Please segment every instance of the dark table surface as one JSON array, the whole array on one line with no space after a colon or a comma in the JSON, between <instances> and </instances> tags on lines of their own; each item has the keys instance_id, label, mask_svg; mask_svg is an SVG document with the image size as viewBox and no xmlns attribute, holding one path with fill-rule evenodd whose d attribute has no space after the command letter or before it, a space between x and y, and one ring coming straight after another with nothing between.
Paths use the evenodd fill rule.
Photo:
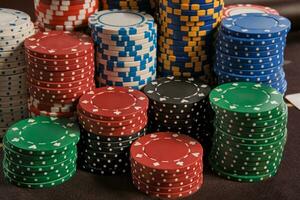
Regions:
<instances>
[{"instance_id":1,"label":"dark table surface","mask_svg":"<svg viewBox=\"0 0 300 200\"><path fill-rule=\"evenodd\" d=\"M288 135L288 139L285 150L284 157L277 175L267 181L258 183L240 183L226 180L216 176L207 169L204 173L204 184L200 191L186 199L193 200L205 199L248 200L268 199L277 200L291 200L300 199L300 158L299 154L300 150L300 111L293 106L289 106ZM129 177L99 176L78 170L77 174L69 181L61 185L51 189L35 190L25 189L16 187L5 182L1 168L0 179L0 200L70 200L132 200L145 200L151 198L137 191L131 183ZM286 51L285 69L288 82L288 89L287 94L295 93L300 91L300 32L294 32L289 35ZM2 160L3 154L2 149L0 151L0 161ZM20 4L25 2L27 1L19 0ZM22 5L18 5L21 9Z\"/></svg>"}]
</instances>

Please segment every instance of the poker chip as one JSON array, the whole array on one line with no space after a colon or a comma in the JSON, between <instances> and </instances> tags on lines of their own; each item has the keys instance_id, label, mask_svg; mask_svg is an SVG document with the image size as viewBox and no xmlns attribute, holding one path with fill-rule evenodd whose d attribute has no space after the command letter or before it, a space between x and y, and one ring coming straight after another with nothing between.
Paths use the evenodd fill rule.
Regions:
<instances>
[{"instance_id":1,"label":"poker chip","mask_svg":"<svg viewBox=\"0 0 300 200\"><path fill-rule=\"evenodd\" d=\"M169 77L160 78L148 84L143 88L143 92L148 96L150 105L148 110L149 124L149 132L158 131L170 131L190 135L191 137L195 137L197 132L197 138L203 142L202 144L207 151L210 147L210 143L211 138L207 137L199 137L199 135L203 134L203 136L208 133L212 134L212 113L208 101L208 95L210 91L210 87L203 83L192 78L177 78L169 76Z\"/></svg>"},{"instance_id":2,"label":"poker chip","mask_svg":"<svg viewBox=\"0 0 300 200\"><path fill-rule=\"evenodd\" d=\"M65 31L52 31L48 32L39 32L25 40L26 55L28 64L27 71L27 77L28 89L30 96L28 103L28 107L31 115L34 116L41 115L46 116L74 118L74 113L76 110L76 105L75 103L81 95L94 88L94 73L93 44L91 40L88 36L81 33L73 33ZM62 43L59 41L65 41Z\"/></svg>"},{"instance_id":3,"label":"poker chip","mask_svg":"<svg viewBox=\"0 0 300 200\"><path fill-rule=\"evenodd\" d=\"M213 144L209 159L212 169L219 175L227 179L244 182L251 182L262 181L275 175L280 164L287 136L286 125L287 127L287 107L280 93L271 87L255 83L241 82L229 83L221 85L212 90L209 97L212 107L216 114L214 122L215 130L213 138Z\"/></svg>"},{"instance_id":4,"label":"poker chip","mask_svg":"<svg viewBox=\"0 0 300 200\"><path fill-rule=\"evenodd\" d=\"M265 12L262 13L252 13L251 8L255 9L255 6L250 5L245 6L245 10L241 10L242 14L233 14L227 17L222 21L216 44L216 60L214 66L214 70L217 76L219 83L238 82L255 82L261 84L265 84L277 89L280 93L285 94L287 87L287 83L285 79L285 74L283 69L284 57L284 49L286 45L286 36L290 28L290 24L289 20L278 15L268 14L268 9L261 7L257 7ZM253 20L259 22L261 26L250 27L245 24ZM232 7L234 13L239 6L235 7ZM245 13L248 7L250 8L250 13ZM271 14L274 11L270 10Z\"/></svg>"},{"instance_id":5,"label":"poker chip","mask_svg":"<svg viewBox=\"0 0 300 200\"><path fill-rule=\"evenodd\" d=\"M35 15L37 19L37 25L41 31L61 30L62 31L71 31L82 30L86 28L88 24L88 17L98 10L99 4L98 0L76 1L76 2L65 0L67 1L54 1L34 0Z\"/></svg>"},{"instance_id":6,"label":"poker chip","mask_svg":"<svg viewBox=\"0 0 300 200\"><path fill-rule=\"evenodd\" d=\"M224 18L229 17L236 15L248 13L263 13L268 14L279 15L279 12L276 10L272 8L264 6L252 4L236 4L227 6L224 7L223 16Z\"/></svg>"},{"instance_id":7,"label":"poker chip","mask_svg":"<svg viewBox=\"0 0 300 200\"><path fill-rule=\"evenodd\" d=\"M130 166L129 159L129 149L131 144L140 137L146 134L147 124L148 120L147 119L148 100L146 95L137 90L123 87L110 87L102 87L91 91L86 94L82 95L77 106L77 115L81 130L81 139L79 143L79 165L83 170L102 175L111 175L129 173Z\"/></svg>"},{"instance_id":8,"label":"poker chip","mask_svg":"<svg viewBox=\"0 0 300 200\"><path fill-rule=\"evenodd\" d=\"M190 77L199 78L207 83L213 83L214 81L212 62L214 51L212 51L215 37L215 33L223 15L224 0L220 1L219 0L206 2L207 1L174 1L162 0L159 4L159 12L160 16L158 20L159 24L159 31L160 35L158 39L158 45L159 49L158 58L158 68L159 76L173 76L186 78Z\"/></svg>"},{"instance_id":9,"label":"poker chip","mask_svg":"<svg viewBox=\"0 0 300 200\"><path fill-rule=\"evenodd\" d=\"M113 1L105 0L101 0L99 4L100 11L101 10L109 10L113 9L124 10L135 10L142 11L146 12L150 14L154 14L157 2L154 0L142 0L138 1L132 0L119 0Z\"/></svg>"},{"instance_id":10,"label":"poker chip","mask_svg":"<svg viewBox=\"0 0 300 200\"><path fill-rule=\"evenodd\" d=\"M201 187L203 183L203 167L202 163L203 151L201 144L188 136L171 132L155 132L144 136L143 136L138 139L131 145L130 152L131 170L133 183L137 189L149 195L164 198L173 198L186 197L198 191ZM168 151L169 148L173 148L172 152Z\"/></svg>"},{"instance_id":11,"label":"poker chip","mask_svg":"<svg viewBox=\"0 0 300 200\"><path fill-rule=\"evenodd\" d=\"M42 188L51 187L63 183L72 177L76 171L77 149L76 145L80 138L80 132L78 126L68 120L51 117L45 117L39 116L39 117L24 119L12 125L7 131L3 139L4 150L3 171L6 179L11 183L21 187L32 188ZM43 134L40 134L42 130Z\"/></svg>"},{"instance_id":12,"label":"poker chip","mask_svg":"<svg viewBox=\"0 0 300 200\"><path fill-rule=\"evenodd\" d=\"M0 8L0 15L2 19L0 23L1 26L0 31L0 98L0 111L1 115L0 120L0 125L1 129L0 136L1 140L7 128L8 127L17 121L27 117L28 113L25 108L27 103L26 97L27 93L26 78L26 66L24 46L23 44L25 39L35 33L33 24L30 19L30 16L23 12L11 9Z\"/></svg>"},{"instance_id":13,"label":"poker chip","mask_svg":"<svg viewBox=\"0 0 300 200\"><path fill-rule=\"evenodd\" d=\"M152 16L143 12L131 10L104 10L95 13L89 17L89 26L92 30L92 37L96 46L97 54L97 67L96 80L98 80L98 85L103 86L117 86L130 87L134 89L141 89L146 84L156 78L156 56L157 34L157 27ZM125 19L120 22L119 18Z\"/></svg>"}]
</instances>

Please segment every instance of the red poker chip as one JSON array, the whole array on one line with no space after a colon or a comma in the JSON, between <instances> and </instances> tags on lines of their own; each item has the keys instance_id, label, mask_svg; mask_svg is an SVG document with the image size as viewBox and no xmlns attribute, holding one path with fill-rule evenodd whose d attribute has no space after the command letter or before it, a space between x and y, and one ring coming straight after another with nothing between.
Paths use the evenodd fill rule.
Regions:
<instances>
[{"instance_id":1,"label":"red poker chip","mask_svg":"<svg viewBox=\"0 0 300 200\"><path fill-rule=\"evenodd\" d=\"M63 112L65 113L57 112L49 112L41 110L38 109L31 105L29 105L28 108L29 112L33 113L36 116L43 115L41 116L57 117L70 118L74 117L74 112Z\"/></svg>"},{"instance_id":2,"label":"red poker chip","mask_svg":"<svg viewBox=\"0 0 300 200\"><path fill-rule=\"evenodd\" d=\"M67 83L61 82L50 82L37 80L31 77L28 77L28 81L30 84L42 87L49 88L64 88L64 89L77 87L83 85L92 81L94 85L94 79L92 77L88 78L85 78L78 81L66 82Z\"/></svg>"},{"instance_id":3,"label":"red poker chip","mask_svg":"<svg viewBox=\"0 0 300 200\"><path fill-rule=\"evenodd\" d=\"M163 193L177 193L179 192L186 191L192 188L203 184L203 176L202 176L199 178L188 184L184 185L176 186L172 187L164 186L156 186L150 185L147 183L139 179L133 175L132 176L133 183L136 187L140 188L145 191Z\"/></svg>"},{"instance_id":4,"label":"red poker chip","mask_svg":"<svg viewBox=\"0 0 300 200\"><path fill-rule=\"evenodd\" d=\"M86 24L82 25L72 26L56 25L48 25L41 22L40 24L39 22L39 28L42 30L47 31L51 31L55 30L60 31L80 31L80 30L84 31L87 27L87 25Z\"/></svg>"},{"instance_id":5,"label":"red poker chip","mask_svg":"<svg viewBox=\"0 0 300 200\"><path fill-rule=\"evenodd\" d=\"M36 99L30 96L30 98L28 100L28 106L33 106L39 110L41 110L49 112L61 112L63 113L68 112L72 112L76 111L76 108L74 104L60 104L44 102L39 101Z\"/></svg>"},{"instance_id":6,"label":"red poker chip","mask_svg":"<svg viewBox=\"0 0 300 200\"><path fill-rule=\"evenodd\" d=\"M224 19L226 17L230 17L238 14L249 13L264 13L268 14L279 15L278 11L272 8L259 5L249 4L234 4L236 5L232 5L226 6L224 8L223 15Z\"/></svg>"},{"instance_id":7,"label":"red poker chip","mask_svg":"<svg viewBox=\"0 0 300 200\"><path fill-rule=\"evenodd\" d=\"M39 2L39 4L35 4L35 9L39 9L39 10L44 12L51 11L62 11L66 12L70 11L71 12L75 12L84 9L96 6L97 4L98 6L98 1L93 1L89 2L76 5L49 5L42 3L44 2Z\"/></svg>"},{"instance_id":8,"label":"red poker chip","mask_svg":"<svg viewBox=\"0 0 300 200\"><path fill-rule=\"evenodd\" d=\"M114 87L108 86L110 87L102 87L90 92L86 94L81 97L79 103L79 107L84 114L92 118L104 120L124 120L133 118L137 115L142 111L148 109L148 105L149 103L148 99L145 94L140 91L128 88L118 87Z\"/></svg>"},{"instance_id":9,"label":"red poker chip","mask_svg":"<svg viewBox=\"0 0 300 200\"><path fill-rule=\"evenodd\" d=\"M49 32L40 32L26 39L24 43L26 51L30 53L29 54L35 56L31 58L35 58L56 59L62 59L81 58L82 56L91 55L93 52L93 43L90 37L84 34L80 33L57 31L51 31Z\"/></svg>"},{"instance_id":10,"label":"red poker chip","mask_svg":"<svg viewBox=\"0 0 300 200\"><path fill-rule=\"evenodd\" d=\"M48 98L40 96L35 96L37 95L29 94L32 96L36 99L40 101L46 101L50 103L64 104L77 103L79 99L79 97L68 98L62 99L56 99Z\"/></svg>"},{"instance_id":11,"label":"red poker chip","mask_svg":"<svg viewBox=\"0 0 300 200\"><path fill-rule=\"evenodd\" d=\"M88 24L88 20L87 19L79 20L60 21L56 20L49 20L38 17L38 19L41 23L42 21L44 25L53 25L58 26L56 25L68 26L72 26L83 25Z\"/></svg>"},{"instance_id":12,"label":"red poker chip","mask_svg":"<svg viewBox=\"0 0 300 200\"><path fill-rule=\"evenodd\" d=\"M94 65L94 60L92 59L89 61L85 61L87 62L80 63L73 65L69 65L55 66L43 65L35 63L29 60L28 59L28 63L27 61L28 66L38 69L51 72L62 72L75 70L83 68L83 67L92 66Z\"/></svg>"},{"instance_id":13,"label":"red poker chip","mask_svg":"<svg viewBox=\"0 0 300 200\"><path fill-rule=\"evenodd\" d=\"M143 121L143 123L131 125L129 126L123 126L122 128L104 127L93 127L88 124L81 124L83 128L89 132L100 135L107 136L129 136L134 134L144 129L147 124L147 119Z\"/></svg>"},{"instance_id":14,"label":"red poker chip","mask_svg":"<svg viewBox=\"0 0 300 200\"><path fill-rule=\"evenodd\" d=\"M79 80L86 78L92 78L94 75L94 70L92 70L87 72L86 72L80 75L78 75L71 77L49 77L49 78L41 76L40 74L31 73L27 75L35 79L43 81L54 82L71 82Z\"/></svg>"},{"instance_id":15,"label":"red poker chip","mask_svg":"<svg viewBox=\"0 0 300 200\"><path fill-rule=\"evenodd\" d=\"M82 4L87 2L96 1L94 0L40 0L40 2L44 3L42 4L55 5L75 5Z\"/></svg>"},{"instance_id":16,"label":"red poker chip","mask_svg":"<svg viewBox=\"0 0 300 200\"><path fill-rule=\"evenodd\" d=\"M27 70L27 74L28 73L32 74L30 73L39 74L41 76L49 78L54 77L61 77L61 78L65 77L69 77L79 75L86 72L93 71L94 71L94 65L91 66L83 67L83 68L75 70L62 72L51 72L43 70L38 69L33 67L28 66Z\"/></svg>"},{"instance_id":17,"label":"red poker chip","mask_svg":"<svg viewBox=\"0 0 300 200\"><path fill-rule=\"evenodd\" d=\"M110 121L95 119L89 117L85 115L78 109L77 116L78 114L78 119L84 124L92 124L95 128L96 126L113 127L117 127L128 126L133 124L142 123L142 121L146 116L146 112L144 112L134 118L126 120L116 121Z\"/></svg>"},{"instance_id":18,"label":"red poker chip","mask_svg":"<svg viewBox=\"0 0 300 200\"><path fill-rule=\"evenodd\" d=\"M88 54L87 55L75 58L65 59L46 59L33 56L29 54L26 54L27 61L28 60L30 60L35 63L45 65L55 66L68 65L72 65L84 62L93 60L94 58L94 54L92 53Z\"/></svg>"},{"instance_id":19,"label":"red poker chip","mask_svg":"<svg viewBox=\"0 0 300 200\"><path fill-rule=\"evenodd\" d=\"M195 140L186 135L178 134L170 132L157 132L142 137L135 141L132 145L130 150L131 158L141 165L150 168L158 170L164 170L175 171L179 169L189 167L187 166L192 166L197 162L202 161L203 153L203 149L201 145ZM172 152L168 151L172 148Z\"/></svg>"}]
</instances>

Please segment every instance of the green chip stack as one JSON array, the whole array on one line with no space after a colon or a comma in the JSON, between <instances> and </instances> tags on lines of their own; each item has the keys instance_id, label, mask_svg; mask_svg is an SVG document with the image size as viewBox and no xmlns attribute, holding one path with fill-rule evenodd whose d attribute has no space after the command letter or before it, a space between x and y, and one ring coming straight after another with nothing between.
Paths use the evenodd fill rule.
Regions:
<instances>
[{"instance_id":1,"label":"green chip stack","mask_svg":"<svg viewBox=\"0 0 300 200\"><path fill-rule=\"evenodd\" d=\"M9 128L3 139L4 150L3 171L6 179L11 183L21 187L32 188L42 188L53 187L66 181L74 175L76 171L77 149L76 145L80 137L80 132L78 126L66 119L61 119L50 117L38 116L40 117L31 118L20 121Z\"/></svg>"},{"instance_id":2,"label":"green chip stack","mask_svg":"<svg viewBox=\"0 0 300 200\"><path fill-rule=\"evenodd\" d=\"M214 122L215 128L215 133L213 139L213 145L209 160L212 168L218 175L234 181L249 182L262 181L275 175L282 159L283 152L287 137L287 107L281 94L271 87L253 83L240 82L238 83L230 83L221 85L215 88L210 94L210 102L216 114Z\"/></svg>"}]
</instances>

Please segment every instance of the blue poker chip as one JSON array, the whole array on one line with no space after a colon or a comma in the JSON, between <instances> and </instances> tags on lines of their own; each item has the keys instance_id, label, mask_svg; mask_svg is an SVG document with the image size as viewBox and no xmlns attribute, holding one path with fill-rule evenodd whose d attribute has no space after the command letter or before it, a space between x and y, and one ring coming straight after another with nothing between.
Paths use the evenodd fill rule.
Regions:
<instances>
[{"instance_id":1,"label":"blue poker chip","mask_svg":"<svg viewBox=\"0 0 300 200\"><path fill-rule=\"evenodd\" d=\"M106 60L117 61L129 62L142 61L146 59L148 59L153 56L153 52L151 52L141 55L134 56L128 57L127 56L123 57L115 56L111 56L103 54L98 53L98 58Z\"/></svg>"},{"instance_id":2,"label":"blue poker chip","mask_svg":"<svg viewBox=\"0 0 300 200\"><path fill-rule=\"evenodd\" d=\"M103 39L98 38L94 40L94 43L97 44L103 44L117 46L132 46L139 45L151 42L156 41L157 37L157 35L153 35L152 37L144 39L145 40L128 41L114 41Z\"/></svg>"},{"instance_id":3,"label":"blue poker chip","mask_svg":"<svg viewBox=\"0 0 300 200\"><path fill-rule=\"evenodd\" d=\"M97 52L102 54L103 55L113 56L124 57L131 57L142 56L149 53L150 52L154 51L156 48L156 44L153 44L153 45L147 48L141 49L143 50L133 51L112 51L104 49L97 48Z\"/></svg>"},{"instance_id":4,"label":"blue poker chip","mask_svg":"<svg viewBox=\"0 0 300 200\"><path fill-rule=\"evenodd\" d=\"M286 35L283 35L279 37L264 39L245 38L240 38L233 36L227 35L221 31L219 31L218 38L218 40L221 40L229 43L233 45L246 45L251 46L268 45L275 44L283 42L285 43L286 39Z\"/></svg>"},{"instance_id":5,"label":"blue poker chip","mask_svg":"<svg viewBox=\"0 0 300 200\"><path fill-rule=\"evenodd\" d=\"M155 72L157 71L152 71L154 72L151 72L147 74L140 75L131 77L116 77L104 74L100 74L99 76L103 79L111 81L126 83L127 82L141 82L142 84L146 83L146 81L152 80L152 76L157 73Z\"/></svg>"},{"instance_id":6,"label":"blue poker chip","mask_svg":"<svg viewBox=\"0 0 300 200\"><path fill-rule=\"evenodd\" d=\"M221 23L221 30L232 36L248 38L269 38L280 37L287 34L291 28L291 24L290 20L282 16L275 15L271 14L261 13L246 13L242 14L236 15L230 17L224 18Z\"/></svg>"},{"instance_id":7,"label":"blue poker chip","mask_svg":"<svg viewBox=\"0 0 300 200\"><path fill-rule=\"evenodd\" d=\"M145 85L149 83L154 80L156 76L150 77L140 81L123 82L118 81L108 80L104 78L102 78L101 76L99 77L101 85L105 84L106 85L113 86L130 87L134 88L135 87L139 89L141 89L140 87Z\"/></svg>"},{"instance_id":8,"label":"blue poker chip","mask_svg":"<svg viewBox=\"0 0 300 200\"><path fill-rule=\"evenodd\" d=\"M148 47L152 46L152 45L157 43L157 41L152 41L154 42L144 43L146 44L141 44L129 46L118 46L110 45L102 43L100 44L96 47L96 51L99 51L99 49L103 50L104 49L108 50L123 51L138 51Z\"/></svg>"},{"instance_id":9,"label":"blue poker chip","mask_svg":"<svg viewBox=\"0 0 300 200\"><path fill-rule=\"evenodd\" d=\"M137 73L139 73L141 71L143 71L150 68L151 67L156 66L156 61L152 61L142 65L136 66L129 66L123 67L107 65L99 62L98 65L98 71L102 71L100 70L104 69L109 71L118 72Z\"/></svg>"},{"instance_id":10,"label":"blue poker chip","mask_svg":"<svg viewBox=\"0 0 300 200\"><path fill-rule=\"evenodd\" d=\"M135 71L125 72L112 71L115 69L113 69L111 70L103 68L99 68L98 72L97 73L98 75L101 74L113 75L112 76L127 78L130 77L135 77L143 74L150 73L154 73L156 70L156 65L154 65L148 68Z\"/></svg>"},{"instance_id":11,"label":"blue poker chip","mask_svg":"<svg viewBox=\"0 0 300 200\"><path fill-rule=\"evenodd\" d=\"M147 65L148 63L153 62L156 60L156 57L151 57L144 59L144 60L132 62L120 61L106 60L100 59L99 64L104 64L102 65L108 66L114 68L112 67L124 68L128 68L130 67L135 68Z\"/></svg>"},{"instance_id":12,"label":"blue poker chip","mask_svg":"<svg viewBox=\"0 0 300 200\"><path fill-rule=\"evenodd\" d=\"M232 44L234 43L225 42L224 40L218 39L216 43L221 47L228 49L230 49L233 51L253 52L270 51L278 49L284 49L286 45L286 43L285 42L281 42L273 44L267 45L251 45L253 46L248 45Z\"/></svg>"},{"instance_id":13,"label":"blue poker chip","mask_svg":"<svg viewBox=\"0 0 300 200\"><path fill-rule=\"evenodd\" d=\"M243 57L231 56L225 54L217 50L216 51L216 58L217 56L219 60L225 60L230 61L236 63L244 63L255 64L270 63L268 62L274 63L277 65L278 65L282 62L283 58L283 54L259 58L247 58Z\"/></svg>"},{"instance_id":14,"label":"blue poker chip","mask_svg":"<svg viewBox=\"0 0 300 200\"><path fill-rule=\"evenodd\" d=\"M215 4L210 2L209 3L203 2L201 1L203 0L192 0L192 3L190 0L189 3L190 6L185 9L190 10L195 10L195 7L198 11L198 9L205 10L215 8ZM174 3L171 1L163 1L164 5L174 9L182 9L181 4L182 3ZM198 5L196 6L192 4L194 4L199 4L199 7Z\"/></svg>"}]
</instances>

